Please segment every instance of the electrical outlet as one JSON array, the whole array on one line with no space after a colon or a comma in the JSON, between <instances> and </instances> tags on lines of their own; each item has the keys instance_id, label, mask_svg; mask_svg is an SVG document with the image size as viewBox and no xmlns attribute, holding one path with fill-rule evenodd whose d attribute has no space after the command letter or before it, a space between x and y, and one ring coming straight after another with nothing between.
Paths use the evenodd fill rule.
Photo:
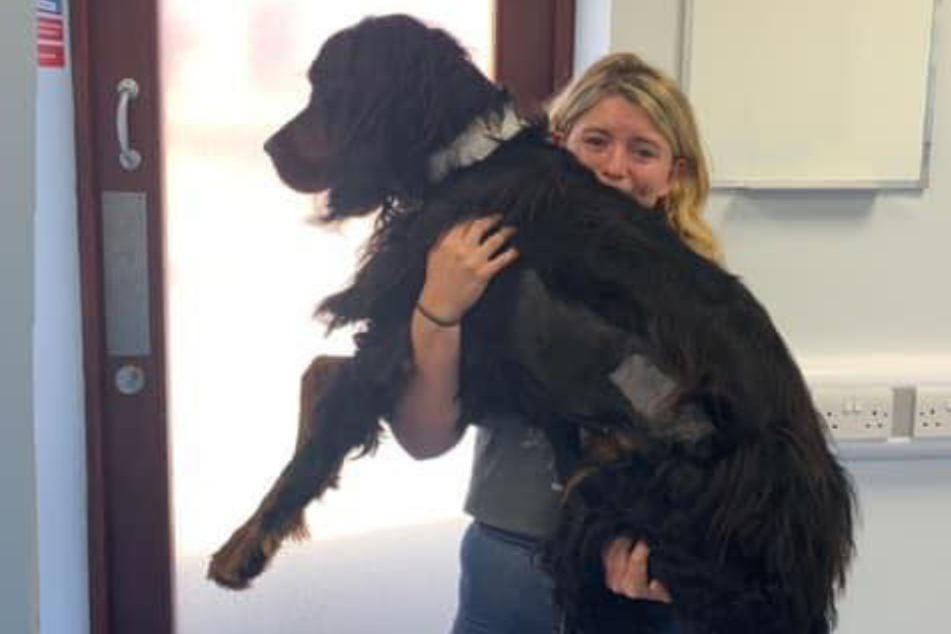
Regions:
<instances>
[{"instance_id":1,"label":"electrical outlet","mask_svg":"<svg viewBox=\"0 0 951 634\"><path fill-rule=\"evenodd\" d=\"M875 386L859 387L813 386L812 391L814 403L824 418L832 437L836 440L861 440L886 439L891 436L893 429L894 394L892 388Z\"/></svg>"},{"instance_id":2,"label":"electrical outlet","mask_svg":"<svg viewBox=\"0 0 951 634\"><path fill-rule=\"evenodd\" d=\"M927 385L916 387L913 431L914 437L930 438L951 437L951 385Z\"/></svg>"}]
</instances>

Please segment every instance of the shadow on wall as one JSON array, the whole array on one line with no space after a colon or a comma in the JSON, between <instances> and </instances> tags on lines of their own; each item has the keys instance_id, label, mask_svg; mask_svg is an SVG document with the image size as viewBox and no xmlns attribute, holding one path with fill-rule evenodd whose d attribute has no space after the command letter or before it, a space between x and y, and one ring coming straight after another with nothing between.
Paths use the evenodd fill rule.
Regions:
<instances>
[{"instance_id":1,"label":"shadow on wall","mask_svg":"<svg viewBox=\"0 0 951 634\"><path fill-rule=\"evenodd\" d=\"M724 224L738 224L761 223L793 225L806 225L810 228L818 226L824 231L854 231L855 226L867 222L874 210L878 194L872 191L818 190L800 191L742 191L733 193L722 211Z\"/></svg>"},{"instance_id":2,"label":"shadow on wall","mask_svg":"<svg viewBox=\"0 0 951 634\"><path fill-rule=\"evenodd\" d=\"M189 557L177 564L178 630L181 634L204 634L210 632L227 632L231 634L391 634L395 632L448 632L455 612L458 574L458 545L467 520L447 522L378 531L358 537L285 545L268 571L248 590L237 592L222 589L205 579L206 557Z\"/></svg>"}]
</instances>

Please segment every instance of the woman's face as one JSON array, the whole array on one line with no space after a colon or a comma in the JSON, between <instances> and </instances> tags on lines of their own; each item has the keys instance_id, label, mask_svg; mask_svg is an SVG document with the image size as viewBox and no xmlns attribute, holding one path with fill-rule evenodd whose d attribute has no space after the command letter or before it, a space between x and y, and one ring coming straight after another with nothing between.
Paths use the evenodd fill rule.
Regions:
<instances>
[{"instance_id":1,"label":"woman's face","mask_svg":"<svg viewBox=\"0 0 951 634\"><path fill-rule=\"evenodd\" d=\"M625 193L647 208L654 208L659 199L667 194L678 175L681 162L674 158L672 148L656 128L643 108L633 104L621 96L613 95L604 98L580 118L562 141L564 147L571 152L586 166L594 171L600 181Z\"/></svg>"}]
</instances>

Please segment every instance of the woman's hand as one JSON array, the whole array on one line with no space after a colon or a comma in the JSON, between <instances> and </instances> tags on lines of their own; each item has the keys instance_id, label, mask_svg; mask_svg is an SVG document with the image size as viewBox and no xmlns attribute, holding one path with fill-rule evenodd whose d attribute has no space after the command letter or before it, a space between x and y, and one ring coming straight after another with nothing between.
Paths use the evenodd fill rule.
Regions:
<instances>
[{"instance_id":1,"label":"woman's hand","mask_svg":"<svg viewBox=\"0 0 951 634\"><path fill-rule=\"evenodd\" d=\"M502 219L501 214L460 223L449 230L439 239L428 254L426 277L419 301L426 312L447 323L457 323L479 298L492 278L517 258L519 252L513 247L502 249L515 232L515 227L505 227L486 237Z\"/></svg>"},{"instance_id":2,"label":"woman's hand","mask_svg":"<svg viewBox=\"0 0 951 634\"><path fill-rule=\"evenodd\" d=\"M670 603L671 597L668 591L660 581L648 579L648 567L649 549L645 541L640 541L635 544L630 539L622 537L614 540L603 550L602 557L605 573L605 585L615 593L629 598Z\"/></svg>"}]
</instances>

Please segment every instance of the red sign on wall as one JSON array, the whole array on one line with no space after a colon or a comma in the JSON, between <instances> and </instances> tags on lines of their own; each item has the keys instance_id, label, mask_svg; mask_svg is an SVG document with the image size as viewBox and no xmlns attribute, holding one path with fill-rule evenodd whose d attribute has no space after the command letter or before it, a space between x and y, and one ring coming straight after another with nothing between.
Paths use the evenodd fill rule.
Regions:
<instances>
[{"instance_id":1,"label":"red sign on wall","mask_svg":"<svg viewBox=\"0 0 951 634\"><path fill-rule=\"evenodd\" d=\"M48 0L38 0L37 6L38 10L36 30L37 44L37 58L40 67L53 68L63 68L66 62L65 55L65 27L61 2Z\"/></svg>"}]
</instances>

